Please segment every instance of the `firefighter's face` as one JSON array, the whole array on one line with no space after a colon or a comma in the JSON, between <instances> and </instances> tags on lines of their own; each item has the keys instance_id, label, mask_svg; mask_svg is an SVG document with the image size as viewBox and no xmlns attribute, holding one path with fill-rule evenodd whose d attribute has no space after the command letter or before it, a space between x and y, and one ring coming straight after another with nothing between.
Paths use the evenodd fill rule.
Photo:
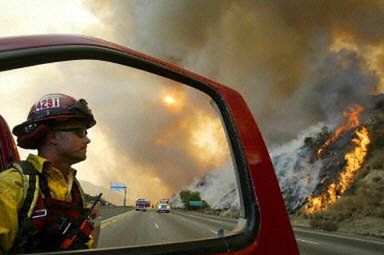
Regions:
<instances>
[{"instance_id":1,"label":"firefighter's face","mask_svg":"<svg viewBox=\"0 0 384 255\"><path fill-rule=\"evenodd\" d=\"M63 159L72 164L80 162L86 159L87 146L90 142L90 140L87 136L87 131L86 127L83 123L79 122L71 122L69 123L64 123L59 126L57 126L52 130L55 134L56 140L56 150L59 156Z\"/></svg>"}]
</instances>

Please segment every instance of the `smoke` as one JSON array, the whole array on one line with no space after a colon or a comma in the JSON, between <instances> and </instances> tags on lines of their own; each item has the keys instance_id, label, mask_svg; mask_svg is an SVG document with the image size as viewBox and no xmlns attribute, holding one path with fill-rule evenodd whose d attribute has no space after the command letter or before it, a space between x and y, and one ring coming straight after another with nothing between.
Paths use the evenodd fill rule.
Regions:
<instances>
[{"instance_id":1,"label":"smoke","mask_svg":"<svg viewBox=\"0 0 384 255\"><path fill-rule=\"evenodd\" d=\"M298 88L292 96L283 103L282 108L274 112L273 116L269 118L271 126L266 132L268 135L274 135L275 139L283 141L291 135L292 129L300 130L311 125L315 122L324 121L329 125L341 124L343 113L348 107L356 105L368 106L371 102L370 96L379 83L378 78L373 74L363 70L364 63L363 59L354 52L347 50L343 50L334 54L327 54L318 65L310 69L307 76L303 81L304 85ZM285 120L285 125L280 124L282 120ZM281 128L288 127L287 129Z\"/></svg>"},{"instance_id":2,"label":"smoke","mask_svg":"<svg viewBox=\"0 0 384 255\"><path fill-rule=\"evenodd\" d=\"M78 9L68 5L67 10L81 10L85 21L69 22L60 18L62 29L50 25L59 23L39 20L40 15L31 17L38 25L49 24L43 32L27 24L28 30L23 30L23 34L64 32L90 35L114 42L175 64L234 88L244 96L255 117L267 143L271 147L293 140L299 131L322 121L328 125L339 121L337 117L349 105L358 103L365 104L370 94L384 91L384 29L384 5L382 1L309 1L204 1L200 0L170 1L84 1ZM144 197L155 194L169 194L188 183L191 178L204 175L208 170L220 167L229 155L222 128L218 128L219 119L210 107L208 98L171 81L148 77L139 72L130 72L116 65L91 67L70 64L32 74L12 75L12 79L2 76L2 97L1 114L5 115L12 126L24 120L31 103L44 94L58 92L86 98L95 113L99 125L89 131L92 141L89 147L89 160L80 165L82 177L105 185L119 178L128 183L136 193L128 195ZM162 101L162 97L169 94L185 103L167 107ZM191 141L190 137L199 137L190 130L200 130L201 135L208 133L207 143ZM60 15L59 8L51 8L51 12L55 22ZM11 28L8 35L19 34L4 21L0 20L5 28ZM94 68L93 77L83 73ZM69 77L78 83L64 84ZM6 86L18 89L9 91L4 91ZM223 148L219 153L214 148ZM20 21L17 27L24 27Z\"/></svg>"},{"instance_id":3,"label":"smoke","mask_svg":"<svg viewBox=\"0 0 384 255\"><path fill-rule=\"evenodd\" d=\"M242 0L238 1L209 1L110 1L102 4L92 1L87 2L94 14L108 24L114 24L115 30L114 39L135 49L176 64L211 78L236 89L245 97L269 145L286 142L297 136L297 130L302 130L320 121L328 121L341 110L343 104L347 105L355 103L379 88L379 84L383 71L383 53L378 51L384 46L384 32L381 28L384 23L384 5L382 1L371 1L364 3L360 1L249 1ZM341 46L338 51L331 51L336 42L355 45L349 52L344 52Z\"/></svg>"},{"instance_id":4,"label":"smoke","mask_svg":"<svg viewBox=\"0 0 384 255\"><path fill-rule=\"evenodd\" d=\"M0 76L0 82L4 88L12 88L14 93L9 96L4 91L1 112L11 127L24 121L31 105L43 95L54 92L68 94L78 98L85 98L93 112L98 124L88 131L92 142L88 147L88 160L77 165L79 179L88 181L107 189L112 182L124 182L128 188L127 194L129 204L139 197L157 200L169 196L178 189L191 182L194 178L202 176L208 171L228 162L230 155L223 128L220 119L212 105L210 97L193 89L172 81L123 66L95 61L72 61L38 66L4 72ZM173 98L171 105L163 101L166 95ZM23 159L30 152L21 150Z\"/></svg>"},{"instance_id":5,"label":"smoke","mask_svg":"<svg viewBox=\"0 0 384 255\"><path fill-rule=\"evenodd\" d=\"M307 129L300 132L296 138L289 142L271 149L270 153L282 193L284 197L286 205L289 211L293 211L302 205L306 201L307 197L311 195L316 186L319 182L319 175L320 169L324 166L322 161L311 162L311 153L309 148L304 145L304 141L306 137L311 137L319 133L324 125L325 124L321 122L313 126L312 126Z\"/></svg>"},{"instance_id":6,"label":"smoke","mask_svg":"<svg viewBox=\"0 0 384 255\"><path fill-rule=\"evenodd\" d=\"M195 179L192 183L182 189L185 190L189 190L195 192L199 192L201 199L206 201L211 208L216 209L227 209L231 208L240 209L240 203L238 191L232 163L229 163L220 168L214 169L208 173L201 179ZM174 207L185 207L179 195L180 194L174 194L170 201Z\"/></svg>"}]
</instances>

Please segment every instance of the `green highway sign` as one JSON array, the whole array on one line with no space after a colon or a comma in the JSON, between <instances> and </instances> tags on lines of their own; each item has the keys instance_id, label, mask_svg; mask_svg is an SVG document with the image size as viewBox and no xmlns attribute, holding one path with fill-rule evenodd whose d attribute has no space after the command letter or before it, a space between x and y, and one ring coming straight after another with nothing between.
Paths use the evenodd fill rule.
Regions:
<instances>
[{"instance_id":1,"label":"green highway sign","mask_svg":"<svg viewBox=\"0 0 384 255\"><path fill-rule=\"evenodd\" d=\"M196 206L200 207L203 206L203 201L189 201L189 206Z\"/></svg>"}]
</instances>

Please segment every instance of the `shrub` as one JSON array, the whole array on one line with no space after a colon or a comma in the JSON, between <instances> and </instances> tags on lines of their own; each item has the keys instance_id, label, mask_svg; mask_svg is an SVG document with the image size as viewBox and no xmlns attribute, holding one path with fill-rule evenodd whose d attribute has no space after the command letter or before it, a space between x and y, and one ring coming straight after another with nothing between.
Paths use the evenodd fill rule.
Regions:
<instances>
[{"instance_id":1,"label":"shrub","mask_svg":"<svg viewBox=\"0 0 384 255\"><path fill-rule=\"evenodd\" d=\"M314 215L310 220L310 226L313 228L329 231L336 231L338 228L338 224L332 219L330 219L326 217L322 214L321 213Z\"/></svg>"}]
</instances>

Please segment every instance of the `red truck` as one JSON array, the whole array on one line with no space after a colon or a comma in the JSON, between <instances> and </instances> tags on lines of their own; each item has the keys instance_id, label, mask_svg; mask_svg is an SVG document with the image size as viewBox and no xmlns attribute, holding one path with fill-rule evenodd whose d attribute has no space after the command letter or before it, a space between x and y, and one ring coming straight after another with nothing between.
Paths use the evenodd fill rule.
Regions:
<instances>
[{"instance_id":1,"label":"red truck","mask_svg":"<svg viewBox=\"0 0 384 255\"><path fill-rule=\"evenodd\" d=\"M139 199L137 200L136 201L135 206L135 210L138 211L147 211L147 208L150 207L150 202L148 200L144 199Z\"/></svg>"},{"instance_id":2,"label":"red truck","mask_svg":"<svg viewBox=\"0 0 384 255\"><path fill-rule=\"evenodd\" d=\"M119 247L113 247L106 250L87 250L86 254L136 254L140 253L151 254L257 254L299 254L294 235L268 151L254 119L242 96L234 90L181 68L113 43L89 37L65 35L42 35L38 36L13 37L0 39L0 71L7 71L15 69L56 62L78 60L95 60L109 62L125 68L125 66L158 75L196 89L209 96L216 104L225 128L230 144L241 194L241 203L239 232L234 235L175 243L166 243L147 246ZM18 160L18 154L6 123L2 121L0 125L0 161L2 170L10 161Z\"/></svg>"}]
</instances>

